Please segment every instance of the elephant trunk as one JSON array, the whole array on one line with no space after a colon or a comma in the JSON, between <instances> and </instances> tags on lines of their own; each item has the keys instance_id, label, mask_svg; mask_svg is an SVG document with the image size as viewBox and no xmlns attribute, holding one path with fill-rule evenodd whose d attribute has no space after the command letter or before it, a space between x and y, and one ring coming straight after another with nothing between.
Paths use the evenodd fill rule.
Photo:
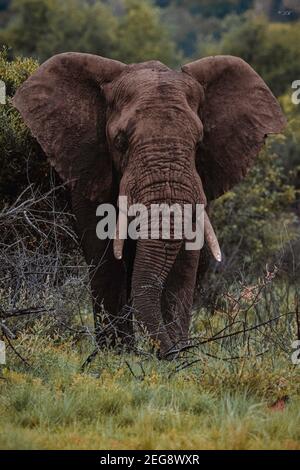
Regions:
<instances>
[{"instance_id":1,"label":"elephant trunk","mask_svg":"<svg viewBox=\"0 0 300 470\"><path fill-rule=\"evenodd\" d=\"M150 338L159 349L160 357L166 357L171 350L173 345L168 333L166 326L163 321L161 313L161 296L169 273L173 265L181 247L183 241L173 240L138 240L132 280L132 300L136 319L141 326L146 328Z\"/></svg>"}]
</instances>

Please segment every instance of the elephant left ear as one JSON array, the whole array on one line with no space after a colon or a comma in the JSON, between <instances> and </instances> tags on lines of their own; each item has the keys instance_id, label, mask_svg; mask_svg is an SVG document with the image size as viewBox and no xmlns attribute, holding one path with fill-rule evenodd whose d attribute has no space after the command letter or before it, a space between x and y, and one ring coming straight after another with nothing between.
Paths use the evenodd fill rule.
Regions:
<instances>
[{"instance_id":1,"label":"elephant left ear","mask_svg":"<svg viewBox=\"0 0 300 470\"><path fill-rule=\"evenodd\" d=\"M205 100L199 112L200 118L204 127L204 135L202 143L197 152L196 161L197 168L201 178L207 198L211 200L217 198L236 184L245 176L263 145L267 135L273 133L280 133L286 124L286 119L277 100L263 80L247 63L238 57L228 56L215 56L198 60L182 67L182 71L193 77L203 86L205 94Z\"/></svg>"}]
</instances>

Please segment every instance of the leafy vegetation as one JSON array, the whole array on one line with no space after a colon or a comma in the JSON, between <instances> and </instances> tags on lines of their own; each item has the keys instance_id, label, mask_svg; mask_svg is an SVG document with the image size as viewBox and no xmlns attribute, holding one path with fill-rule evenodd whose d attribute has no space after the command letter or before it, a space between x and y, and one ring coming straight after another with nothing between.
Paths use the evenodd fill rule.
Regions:
<instances>
[{"instance_id":1,"label":"leafy vegetation","mask_svg":"<svg viewBox=\"0 0 300 470\"><path fill-rule=\"evenodd\" d=\"M87 0L66 0L62 2L58 0L13 0L11 7L11 19L0 33L0 43L8 44L16 53L35 57L42 61L57 53L73 50L92 53L131 62L153 59L161 60L172 66L176 60L175 46L164 27L160 21L158 10L154 9L148 1L126 0L121 5L119 15L114 15L112 10L106 3L101 1L91 2ZM30 23L30 28L26 27Z\"/></svg>"},{"instance_id":2,"label":"leafy vegetation","mask_svg":"<svg viewBox=\"0 0 300 470\"><path fill-rule=\"evenodd\" d=\"M231 275L235 276L239 273L253 279L258 273L263 271L266 264L277 264L282 257L286 246L292 247L288 244L298 239L299 230L297 217L292 207L296 200L298 192L291 183L281 164L277 154L272 153L272 143L267 148L261 153L256 164L243 183L227 193L213 204L213 220L220 233L220 241L224 250L224 254L229 258L230 270L227 274L227 280L231 282Z\"/></svg>"}]
</instances>

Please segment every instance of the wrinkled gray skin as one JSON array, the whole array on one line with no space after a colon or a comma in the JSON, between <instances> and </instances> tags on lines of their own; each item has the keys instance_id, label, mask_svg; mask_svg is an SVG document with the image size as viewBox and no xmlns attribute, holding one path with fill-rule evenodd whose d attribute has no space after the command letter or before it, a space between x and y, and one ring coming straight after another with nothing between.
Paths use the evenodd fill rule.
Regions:
<instances>
[{"instance_id":1,"label":"wrinkled gray skin","mask_svg":"<svg viewBox=\"0 0 300 470\"><path fill-rule=\"evenodd\" d=\"M69 182L79 235L87 263L91 266L90 272L95 314L105 309L108 313L105 331L98 331L98 339L101 343L109 337L112 343L133 344L132 319L124 305L134 305L136 319L143 323L153 340L159 344L161 357L170 357L170 351L184 345L188 338L193 295L200 255L200 251L186 251L184 242L176 240L142 240L125 243L122 259L115 259L112 243L96 238L96 207L103 202L116 204L118 195L127 195L131 203L142 203L148 207L152 203L204 204L222 194L243 178L264 143L266 134L282 131L285 121L277 101L261 78L241 59L229 56L211 57L190 63L177 72L156 61L130 65L88 54L67 53L55 56L45 63L19 89L14 99L14 104L62 178Z\"/></svg>"}]
</instances>

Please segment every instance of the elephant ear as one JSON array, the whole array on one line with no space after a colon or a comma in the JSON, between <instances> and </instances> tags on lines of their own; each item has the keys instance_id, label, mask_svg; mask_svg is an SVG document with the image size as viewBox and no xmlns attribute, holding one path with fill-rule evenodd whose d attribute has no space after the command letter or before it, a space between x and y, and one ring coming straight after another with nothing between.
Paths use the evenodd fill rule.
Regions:
<instances>
[{"instance_id":1,"label":"elephant ear","mask_svg":"<svg viewBox=\"0 0 300 470\"><path fill-rule=\"evenodd\" d=\"M286 120L276 99L260 76L246 62L239 58L231 56L215 56L198 60L182 67L182 71L193 77L203 86L205 94L205 100L199 111L200 118L204 127L204 135L202 143L197 151L196 164L208 199L213 199L218 197L240 181L246 174L263 145L267 135L271 133L279 133L286 124Z\"/></svg>"},{"instance_id":2,"label":"elephant ear","mask_svg":"<svg viewBox=\"0 0 300 470\"><path fill-rule=\"evenodd\" d=\"M73 190L75 186L89 199L97 201L109 196L112 185L112 163L109 156L106 138L106 102L101 90L101 85L114 79L123 71L126 66L120 62L94 55L70 52L56 55L40 66L37 70L17 91L13 99L13 104L19 111L32 134L38 141L54 167L63 180L67 182Z\"/></svg>"}]
</instances>

